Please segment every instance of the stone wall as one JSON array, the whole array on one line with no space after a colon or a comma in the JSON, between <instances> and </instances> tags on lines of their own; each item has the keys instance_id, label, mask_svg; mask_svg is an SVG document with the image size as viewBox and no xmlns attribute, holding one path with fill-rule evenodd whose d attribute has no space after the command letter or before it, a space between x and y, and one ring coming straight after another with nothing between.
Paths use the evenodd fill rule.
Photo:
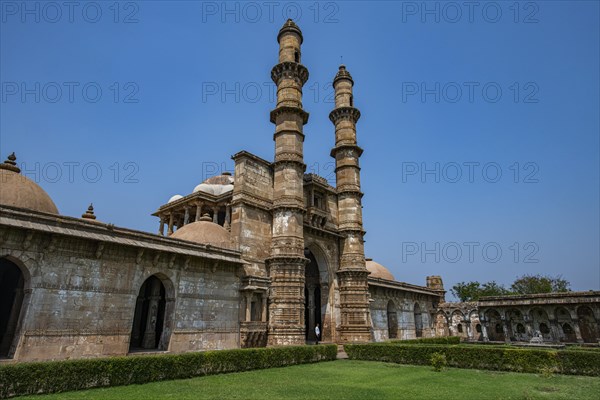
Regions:
<instances>
[{"instance_id":1,"label":"stone wall","mask_svg":"<svg viewBox=\"0 0 600 400\"><path fill-rule=\"evenodd\" d=\"M369 290L371 298L370 309L373 340L377 342L393 339L414 339L420 337L431 337L435 336L434 316L441 298L439 294L432 292L428 293L426 287L418 290L407 287L402 287L401 283L379 279L369 278Z\"/></svg>"},{"instance_id":2,"label":"stone wall","mask_svg":"<svg viewBox=\"0 0 600 400\"><path fill-rule=\"evenodd\" d=\"M247 152L240 152L233 156L235 163L235 182L232 201L232 211L231 232L233 240L238 243L243 259L248 262L245 267L247 275L266 277L265 259L270 256L272 231L272 215L270 211L273 198L273 170L269 162Z\"/></svg>"},{"instance_id":3,"label":"stone wall","mask_svg":"<svg viewBox=\"0 0 600 400\"><path fill-rule=\"evenodd\" d=\"M239 347L239 272L241 260L231 252L226 258L209 252L202 246L184 245L207 252L207 257L177 254L175 244L170 252L89 239L100 238L105 226L63 218L63 228L55 227L54 231L66 228L72 236L6 226L4 217L0 224L0 257L4 265L18 267L24 279L22 302L9 355L18 360L43 360L125 355L130 351L130 342L136 307L142 284L153 275L162 283L164 294L161 298L164 318L157 322L163 326L159 349L173 352ZM113 230L110 238L131 243L130 239ZM160 241L179 242L173 239L160 238Z\"/></svg>"}]
</instances>

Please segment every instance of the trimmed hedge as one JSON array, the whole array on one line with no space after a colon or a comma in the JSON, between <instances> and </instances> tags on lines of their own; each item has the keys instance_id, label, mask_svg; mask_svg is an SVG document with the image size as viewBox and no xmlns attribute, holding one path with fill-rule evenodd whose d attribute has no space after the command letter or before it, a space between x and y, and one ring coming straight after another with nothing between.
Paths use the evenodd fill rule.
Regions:
<instances>
[{"instance_id":1,"label":"trimmed hedge","mask_svg":"<svg viewBox=\"0 0 600 400\"><path fill-rule=\"evenodd\" d=\"M600 376L600 353L583 351L510 348L479 346L471 346L426 345L418 344L403 345L397 344L350 344L343 346L350 359L391 362L403 364L430 365L431 358L434 353L440 353L446 356L448 367L534 373L552 371L557 373L579 375Z\"/></svg>"},{"instance_id":2,"label":"trimmed hedge","mask_svg":"<svg viewBox=\"0 0 600 400\"><path fill-rule=\"evenodd\" d=\"M456 336L449 336L447 337L435 337L423 338L404 340L390 340L389 343L400 344L449 344L447 345L456 344L460 344L460 337Z\"/></svg>"},{"instance_id":3,"label":"trimmed hedge","mask_svg":"<svg viewBox=\"0 0 600 400\"><path fill-rule=\"evenodd\" d=\"M226 350L179 354L151 355L59 361L9 364L0 366L0 399L19 395L62 392L93 388L147 383L157 381L189 378L207 375L269 368L333 360L337 358L337 345L321 345L317 346L301 346Z\"/></svg>"}]
</instances>

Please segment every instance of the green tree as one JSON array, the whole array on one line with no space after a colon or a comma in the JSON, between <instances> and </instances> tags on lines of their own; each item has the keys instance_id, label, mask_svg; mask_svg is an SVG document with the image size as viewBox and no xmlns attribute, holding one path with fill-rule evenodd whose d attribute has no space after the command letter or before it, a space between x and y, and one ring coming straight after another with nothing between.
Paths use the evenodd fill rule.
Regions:
<instances>
[{"instance_id":1,"label":"green tree","mask_svg":"<svg viewBox=\"0 0 600 400\"><path fill-rule=\"evenodd\" d=\"M461 282L453 286L450 292L462 302L471 301L475 301L484 296L496 296L509 294L509 292L503 285L497 284L494 280L483 284L477 281L472 281L468 282Z\"/></svg>"},{"instance_id":2,"label":"green tree","mask_svg":"<svg viewBox=\"0 0 600 400\"><path fill-rule=\"evenodd\" d=\"M555 277L540 274L532 275L526 274L517 278L511 286L511 289L514 294L524 294L547 293L566 292L570 291L570 284L567 280L563 279L561 275Z\"/></svg>"}]
</instances>

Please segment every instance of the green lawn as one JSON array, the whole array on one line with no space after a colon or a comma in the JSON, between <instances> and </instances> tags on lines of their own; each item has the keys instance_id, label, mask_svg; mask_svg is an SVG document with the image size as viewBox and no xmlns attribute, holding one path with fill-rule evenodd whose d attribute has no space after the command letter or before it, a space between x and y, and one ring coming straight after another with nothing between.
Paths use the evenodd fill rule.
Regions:
<instances>
[{"instance_id":1,"label":"green lawn","mask_svg":"<svg viewBox=\"0 0 600 400\"><path fill-rule=\"evenodd\" d=\"M239 373L210 376L190 379L66 393L56 395L23 397L18 398L43 400L58 399L110 399L121 400L174 399L178 400L193 399L308 399L312 400L331 399L442 399L446 400L453 399L597 399L600 392L600 378L556 375L551 377L543 377L538 375L459 369L448 369L440 373L434 372L428 367L400 365L378 362L339 360L337 361Z\"/></svg>"}]
</instances>

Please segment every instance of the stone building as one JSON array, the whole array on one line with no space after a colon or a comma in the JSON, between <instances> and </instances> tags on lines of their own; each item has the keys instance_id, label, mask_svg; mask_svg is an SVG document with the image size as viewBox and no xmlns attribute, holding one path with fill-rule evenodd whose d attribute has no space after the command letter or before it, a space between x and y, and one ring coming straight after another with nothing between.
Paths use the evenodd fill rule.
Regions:
<instances>
[{"instance_id":1,"label":"stone building","mask_svg":"<svg viewBox=\"0 0 600 400\"><path fill-rule=\"evenodd\" d=\"M435 326L437 336L454 335L469 341L530 342L557 343L600 343L600 291L589 291L587 292L573 292L542 294L484 297L474 303L446 303L441 305L436 316Z\"/></svg>"},{"instance_id":2,"label":"stone building","mask_svg":"<svg viewBox=\"0 0 600 400\"><path fill-rule=\"evenodd\" d=\"M427 287L397 282L385 267L364 258L360 157L363 151L358 145L356 125L361 113L354 105L353 78L342 64L334 77L335 105L329 116L333 126L334 146L330 152L336 163L336 187L331 186L324 177L305 173L303 148L304 128L309 116L302 106L302 87L308 79L308 69L301 63L303 35L297 25L289 19L278 32L279 57L270 74L277 87L277 102L269 117L274 126L275 153L272 162L242 150L234 155L235 171L204 180L187 196L174 195L153 214L160 220L158 235L109 225L96 218L92 205L79 219L62 215L42 187L21 174L13 153L0 168L0 357L21 360L65 359L116 355L152 351L181 352L228 348L303 344L314 340L314 326L320 323L323 341L339 343L432 336L437 306L445 300L441 277L428 277Z\"/></svg>"}]
</instances>

